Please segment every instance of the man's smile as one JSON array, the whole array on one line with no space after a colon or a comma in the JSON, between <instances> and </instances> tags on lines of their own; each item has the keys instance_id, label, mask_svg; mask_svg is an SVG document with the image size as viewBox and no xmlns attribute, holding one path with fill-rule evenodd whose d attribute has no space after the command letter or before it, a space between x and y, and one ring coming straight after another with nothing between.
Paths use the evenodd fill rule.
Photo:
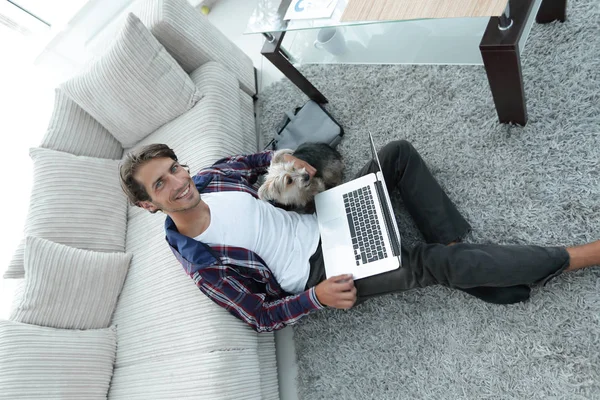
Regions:
<instances>
[{"instance_id":1,"label":"man's smile","mask_svg":"<svg viewBox=\"0 0 600 400\"><path fill-rule=\"evenodd\" d=\"M176 200L178 200L182 199L187 196L187 195L191 193L191 189L189 183L188 186L174 199Z\"/></svg>"}]
</instances>

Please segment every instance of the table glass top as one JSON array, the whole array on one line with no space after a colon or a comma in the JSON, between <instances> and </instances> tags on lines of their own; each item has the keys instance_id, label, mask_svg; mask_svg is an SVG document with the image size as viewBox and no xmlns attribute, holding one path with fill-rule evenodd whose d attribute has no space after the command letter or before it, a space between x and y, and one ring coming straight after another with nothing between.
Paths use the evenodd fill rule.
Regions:
<instances>
[{"instance_id":1,"label":"table glass top","mask_svg":"<svg viewBox=\"0 0 600 400\"><path fill-rule=\"evenodd\" d=\"M330 18L294 20L286 21L284 17L292 0L258 0L257 5L250 19L245 34L252 34L286 32L280 47L294 65L331 63L354 64L435 64L458 65L479 65L483 63L479 46L490 19L489 17L448 18L378 21L362 21L342 22L341 18L349 0L338 0L334 11ZM533 10L526 23L525 31L520 40L519 51L522 52L542 0L535 0ZM323 44L319 37L320 33L328 38L328 43Z\"/></svg>"},{"instance_id":2,"label":"table glass top","mask_svg":"<svg viewBox=\"0 0 600 400\"><path fill-rule=\"evenodd\" d=\"M258 0L257 5L250 19L246 29L245 34L307 30L326 27L351 26L399 22L394 20L386 21L359 21L341 22L342 15L348 3L348 0L338 0L335 8L330 18L286 20L283 19L292 0Z\"/></svg>"}]
</instances>

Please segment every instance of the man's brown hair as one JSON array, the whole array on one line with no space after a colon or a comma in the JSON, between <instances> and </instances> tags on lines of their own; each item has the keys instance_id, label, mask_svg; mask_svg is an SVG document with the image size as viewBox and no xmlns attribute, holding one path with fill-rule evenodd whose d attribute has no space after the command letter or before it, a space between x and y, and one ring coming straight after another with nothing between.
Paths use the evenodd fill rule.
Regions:
<instances>
[{"instance_id":1,"label":"man's brown hair","mask_svg":"<svg viewBox=\"0 0 600 400\"><path fill-rule=\"evenodd\" d=\"M138 206L140 201L151 201L151 198L142 184L137 181L134 176L140 167L149 161L158 158L170 158L177 162L178 158L170 147L164 144L150 144L128 153L119 165L120 179L121 186L131 204ZM181 166L187 168L186 164Z\"/></svg>"}]
</instances>

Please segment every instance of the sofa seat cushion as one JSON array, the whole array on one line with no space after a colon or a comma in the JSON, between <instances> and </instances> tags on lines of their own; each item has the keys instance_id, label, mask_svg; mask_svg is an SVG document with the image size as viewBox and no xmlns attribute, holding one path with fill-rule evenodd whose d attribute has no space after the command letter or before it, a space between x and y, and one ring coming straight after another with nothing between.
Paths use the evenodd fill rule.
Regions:
<instances>
[{"instance_id":1,"label":"sofa seat cushion","mask_svg":"<svg viewBox=\"0 0 600 400\"><path fill-rule=\"evenodd\" d=\"M25 287L10 316L10 320L31 324L58 328L75 329L95 329L108 327L131 260L131 254L119 253L103 253L73 248L36 237L27 237L25 251Z\"/></svg>"},{"instance_id":2,"label":"sofa seat cushion","mask_svg":"<svg viewBox=\"0 0 600 400\"><path fill-rule=\"evenodd\" d=\"M47 131L42 140L40 147L42 147L78 155L93 157L113 159L120 159L123 153L123 149L120 142L112 135L98 122L80 107L58 87L55 91L55 99L53 113Z\"/></svg>"},{"instance_id":3,"label":"sofa seat cushion","mask_svg":"<svg viewBox=\"0 0 600 400\"><path fill-rule=\"evenodd\" d=\"M107 252L124 252L125 246L127 200L120 186L118 172L118 160L110 160L79 156L43 148L34 148L29 151L33 162L34 176L29 208L24 231L26 236L37 236L58 243L77 248ZM25 244L23 240L19 246L4 276L6 278L22 278L24 274L24 252Z\"/></svg>"},{"instance_id":4,"label":"sofa seat cushion","mask_svg":"<svg viewBox=\"0 0 600 400\"><path fill-rule=\"evenodd\" d=\"M261 396L259 360L255 351L251 349L237 349L203 352L193 348L181 348L178 354L161 357L127 366L116 366L114 372L108 398L110 400L145 400L150 399L173 400L187 399L210 400L253 400L274 398ZM199 332L195 337L198 343L203 342L203 335ZM176 342L177 337L171 339Z\"/></svg>"},{"instance_id":5,"label":"sofa seat cushion","mask_svg":"<svg viewBox=\"0 0 600 400\"><path fill-rule=\"evenodd\" d=\"M165 240L164 227L164 213L153 214L131 205L129 215L126 247L128 253L134 254L113 318L113 323L119 327L119 347L116 366L124 367L176 355L217 351L228 349L250 349L257 351L257 334L252 329L207 298L195 285L192 279L188 277L174 256Z\"/></svg>"},{"instance_id":6,"label":"sofa seat cushion","mask_svg":"<svg viewBox=\"0 0 600 400\"><path fill-rule=\"evenodd\" d=\"M117 342L115 328L87 330L71 330L42 327L17 322L0 320L0 394L0 400L28 399L63 400L98 399L106 399L113 372L113 367Z\"/></svg>"},{"instance_id":7,"label":"sofa seat cushion","mask_svg":"<svg viewBox=\"0 0 600 400\"><path fill-rule=\"evenodd\" d=\"M190 78L134 14L129 14L121 34L105 54L86 68L82 73L62 84L61 88L86 111L99 122L126 147L130 147L144 137L191 108L201 96Z\"/></svg>"},{"instance_id":8,"label":"sofa seat cushion","mask_svg":"<svg viewBox=\"0 0 600 400\"><path fill-rule=\"evenodd\" d=\"M246 152L246 134L242 125L239 92L236 81L232 74L219 64L215 62L208 62L191 75L199 88L205 95L191 110L165 125L138 143L135 147L153 143L165 143L175 150L180 162L188 165L192 174L202 168L210 165L221 158L236 154L242 154Z\"/></svg>"}]
</instances>

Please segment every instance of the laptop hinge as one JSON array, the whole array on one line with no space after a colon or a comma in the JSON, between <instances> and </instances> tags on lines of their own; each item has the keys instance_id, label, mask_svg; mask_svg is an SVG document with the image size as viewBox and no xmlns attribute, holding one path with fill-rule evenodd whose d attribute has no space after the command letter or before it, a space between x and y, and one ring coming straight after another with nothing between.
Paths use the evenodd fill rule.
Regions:
<instances>
[{"instance_id":1,"label":"laptop hinge","mask_svg":"<svg viewBox=\"0 0 600 400\"><path fill-rule=\"evenodd\" d=\"M401 256L401 247L398 239L396 233L392 220L393 216L385 199L385 194L382 181L378 180L373 183L378 194L377 195L384 218L387 232L390 244L392 248L392 252L394 256Z\"/></svg>"}]
</instances>

